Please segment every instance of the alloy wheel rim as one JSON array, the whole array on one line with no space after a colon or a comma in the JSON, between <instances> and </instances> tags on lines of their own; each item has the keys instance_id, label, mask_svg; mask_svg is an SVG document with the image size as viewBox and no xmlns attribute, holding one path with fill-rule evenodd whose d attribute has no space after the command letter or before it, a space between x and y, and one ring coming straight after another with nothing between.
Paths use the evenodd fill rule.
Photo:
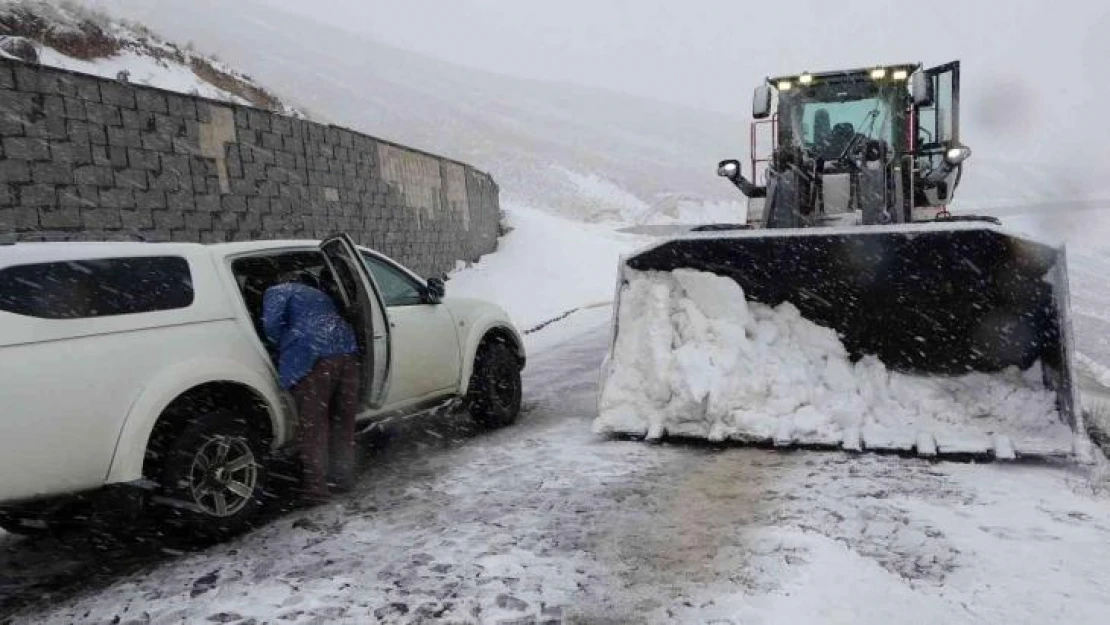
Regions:
<instances>
[{"instance_id":1,"label":"alloy wheel rim","mask_svg":"<svg viewBox=\"0 0 1110 625\"><path fill-rule=\"evenodd\" d=\"M195 453L189 475L189 485L194 503L209 515L222 518L232 516L242 510L252 500L258 481L258 465L251 447L243 437L220 436L211 437Z\"/></svg>"}]
</instances>

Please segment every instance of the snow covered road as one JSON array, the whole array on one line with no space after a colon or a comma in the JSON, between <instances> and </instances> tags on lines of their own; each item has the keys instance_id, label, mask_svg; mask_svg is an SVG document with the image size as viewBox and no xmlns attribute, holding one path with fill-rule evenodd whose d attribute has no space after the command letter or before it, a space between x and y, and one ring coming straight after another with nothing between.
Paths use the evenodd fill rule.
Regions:
<instances>
[{"instance_id":1,"label":"snow covered road","mask_svg":"<svg viewBox=\"0 0 1110 625\"><path fill-rule=\"evenodd\" d=\"M0 607L31 602L10 618L17 622L88 623L553 622L889 623L893 622L1030 623L1103 623L1110 602L1110 500L1094 492L1090 478L1077 470L1038 465L958 465L892 457L611 441L592 436L598 366L608 343L608 309L581 312L542 332L559 333L534 355L526 372L526 411L517 427L474 435L459 416L412 422L369 461L358 492L325 507L285 515L238 541L178 557L152 549L145 560L128 549L74 551L60 542L0 537Z\"/></svg>"}]
</instances>

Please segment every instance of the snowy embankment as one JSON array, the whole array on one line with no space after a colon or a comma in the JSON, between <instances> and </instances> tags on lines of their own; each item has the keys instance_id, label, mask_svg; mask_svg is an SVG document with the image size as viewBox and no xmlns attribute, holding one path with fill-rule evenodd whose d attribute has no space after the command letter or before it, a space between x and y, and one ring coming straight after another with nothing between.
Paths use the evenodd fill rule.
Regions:
<instances>
[{"instance_id":1,"label":"snowy embankment","mask_svg":"<svg viewBox=\"0 0 1110 625\"><path fill-rule=\"evenodd\" d=\"M962 376L913 376L889 371L876 357L865 357L854 364L834 331L805 320L793 305L768 306L747 301L740 286L729 278L692 270L668 272L631 272L621 295L616 346L603 381L601 412L594 425L597 432L642 435L652 438L671 435L724 440L831 445L859 448L861 438L868 447L906 449L936 446L942 452L971 452L1002 447L1003 453L1013 453L1007 441L998 442L997 435L1009 436L1018 452L1071 451L1074 437L1055 409L1056 394L1044 388L1039 365L1024 372L1013 369L995 374L974 373Z\"/></svg>"},{"instance_id":2,"label":"snowy embankment","mask_svg":"<svg viewBox=\"0 0 1110 625\"><path fill-rule=\"evenodd\" d=\"M479 298L495 302L503 306L521 331L528 331L566 315L593 309L604 309L608 315L615 293L616 277L621 255L631 251L644 242L642 237L618 233L610 227L580 222L560 217L530 207L510 206L505 209L508 224L513 230L501 239L497 251L484 257L469 267L461 268L452 275L448 290L451 295ZM545 333L555 329L550 326L544 326Z\"/></svg>"},{"instance_id":3,"label":"snowy embankment","mask_svg":"<svg viewBox=\"0 0 1110 625\"><path fill-rule=\"evenodd\" d=\"M45 46L40 53L40 62L45 65L112 79L126 74L128 82L240 104L251 104L244 99L217 87L198 77L194 71L184 64L139 53L132 50L124 50L113 56L91 60L83 60L71 57Z\"/></svg>"},{"instance_id":4,"label":"snowy embankment","mask_svg":"<svg viewBox=\"0 0 1110 625\"><path fill-rule=\"evenodd\" d=\"M30 61L35 55L41 64L96 76L234 103L259 107L294 116L303 116L300 112L286 105L275 95L248 76L238 72L216 59L194 51L192 45L180 46L160 38L140 24L111 17L93 10L88 4L42 0L2 0L0 4L0 24L5 35L18 38L33 49L18 58Z\"/></svg>"}]
</instances>

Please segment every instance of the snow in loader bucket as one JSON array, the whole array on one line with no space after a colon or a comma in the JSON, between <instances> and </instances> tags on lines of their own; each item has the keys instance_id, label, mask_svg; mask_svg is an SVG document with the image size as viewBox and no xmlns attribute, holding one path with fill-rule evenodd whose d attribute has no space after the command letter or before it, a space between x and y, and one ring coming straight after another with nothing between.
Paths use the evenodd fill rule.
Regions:
<instances>
[{"instance_id":1,"label":"snow in loader bucket","mask_svg":"<svg viewBox=\"0 0 1110 625\"><path fill-rule=\"evenodd\" d=\"M661 242L624 259L620 268L613 342L604 366L595 432L655 439L670 436L763 444L903 452L931 456L1087 458L1087 444L1075 386L1064 251L983 223L935 223L859 228L821 228L692 234Z\"/></svg>"}]
</instances>

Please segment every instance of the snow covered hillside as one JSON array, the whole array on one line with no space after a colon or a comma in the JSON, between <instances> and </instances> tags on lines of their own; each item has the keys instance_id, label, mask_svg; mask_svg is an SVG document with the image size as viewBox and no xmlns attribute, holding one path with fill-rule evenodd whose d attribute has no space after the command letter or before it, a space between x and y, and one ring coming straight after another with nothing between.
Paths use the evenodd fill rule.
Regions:
<instances>
[{"instance_id":1,"label":"snow covered hillside","mask_svg":"<svg viewBox=\"0 0 1110 625\"><path fill-rule=\"evenodd\" d=\"M112 18L73 2L49 2L42 0L6 0L0 4L0 34L27 38L37 43L39 60L42 64L164 89L268 109L294 115L298 113L252 79L217 60L160 38L139 24Z\"/></svg>"}]
</instances>

